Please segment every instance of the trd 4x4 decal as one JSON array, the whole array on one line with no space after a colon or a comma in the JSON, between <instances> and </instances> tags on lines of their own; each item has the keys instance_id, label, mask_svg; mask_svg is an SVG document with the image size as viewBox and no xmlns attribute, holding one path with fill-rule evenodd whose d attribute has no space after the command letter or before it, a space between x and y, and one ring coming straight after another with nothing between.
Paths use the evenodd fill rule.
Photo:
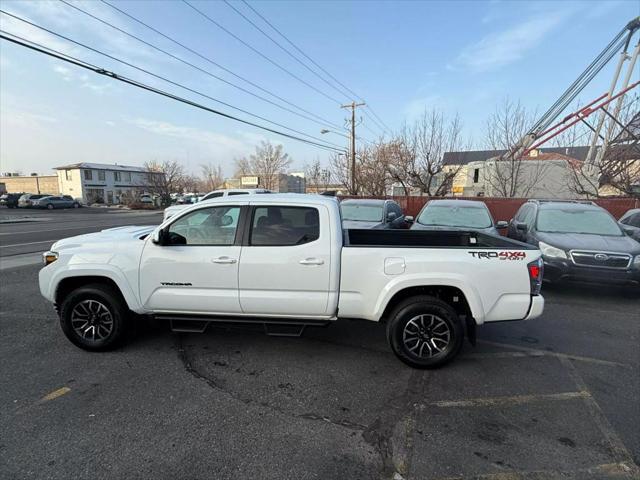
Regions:
<instances>
[{"instance_id":1,"label":"trd 4x4 decal","mask_svg":"<svg viewBox=\"0 0 640 480\"><path fill-rule=\"evenodd\" d=\"M522 260L526 259L526 253L522 251L502 251L498 252L494 251L469 251L468 253L472 255L474 258L485 259L494 259L515 261Z\"/></svg>"}]
</instances>

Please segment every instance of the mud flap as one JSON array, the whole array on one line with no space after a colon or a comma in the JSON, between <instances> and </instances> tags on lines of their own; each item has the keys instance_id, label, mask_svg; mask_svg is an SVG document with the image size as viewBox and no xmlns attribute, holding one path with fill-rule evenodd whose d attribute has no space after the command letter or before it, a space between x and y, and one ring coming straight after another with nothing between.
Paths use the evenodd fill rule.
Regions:
<instances>
[{"instance_id":1,"label":"mud flap","mask_svg":"<svg viewBox=\"0 0 640 480\"><path fill-rule=\"evenodd\" d=\"M466 326L467 338L472 346L476 347L476 323L474 319L468 315L464 316Z\"/></svg>"}]
</instances>

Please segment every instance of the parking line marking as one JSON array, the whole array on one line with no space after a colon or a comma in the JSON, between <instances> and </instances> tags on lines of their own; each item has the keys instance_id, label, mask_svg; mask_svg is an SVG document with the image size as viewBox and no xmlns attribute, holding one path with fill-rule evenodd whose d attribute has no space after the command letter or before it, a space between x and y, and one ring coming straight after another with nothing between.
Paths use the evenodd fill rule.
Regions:
<instances>
[{"instance_id":1,"label":"parking line marking","mask_svg":"<svg viewBox=\"0 0 640 480\"><path fill-rule=\"evenodd\" d=\"M42 403L53 400L64 395L70 391L72 390L68 387L62 387L58 389L51 392L43 397L40 401L40 403Z\"/></svg>"},{"instance_id":2,"label":"parking line marking","mask_svg":"<svg viewBox=\"0 0 640 480\"><path fill-rule=\"evenodd\" d=\"M453 400L438 401L427 403L426 405L444 408L461 407L478 407L489 406L512 405L517 405L536 402L553 401L560 401L590 397L589 391L578 391L576 392L567 392L550 394L528 395L523 395L496 397L486 397L469 399Z\"/></svg>"},{"instance_id":3,"label":"parking line marking","mask_svg":"<svg viewBox=\"0 0 640 480\"><path fill-rule=\"evenodd\" d=\"M590 467L571 470L545 470L523 471L512 471L474 475L470 476L459 476L439 478L438 480L523 480L563 478L573 474L603 474L612 478L627 479L631 480L637 478L638 468L625 462L618 463L601 464Z\"/></svg>"},{"instance_id":4,"label":"parking line marking","mask_svg":"<svg viewBox=\"0 0 640 480\"><path fill-rule=\"evenodd\" d=\"M543 350L527 347L504 343L495 342L484 340L477 340L477 342L482 344L504 348L509 348L525 352L529 352L536 355L530 355L533 356L550 356L559 358L563 358L581 361L591 363L619 367L630 368L630 366L622 363L590 357L581 356L562 353ZM495 353L509 353L507 352L487 352L487 355Z\"/></svg>"},{"instance_id":5,"label":"parking line marking","mask_svg":"<svg viewBox=\"0 0 640 480\"><path fill-rule=\"evenodd\" d=\"M46 243L55 243L56 240L44 240L46 241L34 242L22 243L18 244L4 245L0 245L0 248L6 248L22 246L28 245L32 245Z\"/></svg>"},{"instance_id":6,"label":"parking line marking","mask_svg":"<svg viewBox=\"0 0 640 480\"><path fill-rule=\"evenodd\" d=\"M633 465L634 464L632 456L598 404L591 394L584 398L584 402L592 418L606 440L615 458L619 462L629 462ZM567 370L570 376L578 388L587 392L589 391L585 381L572 363L569 358L560 358L560 361Z\"/></svg>"}]
</instances>

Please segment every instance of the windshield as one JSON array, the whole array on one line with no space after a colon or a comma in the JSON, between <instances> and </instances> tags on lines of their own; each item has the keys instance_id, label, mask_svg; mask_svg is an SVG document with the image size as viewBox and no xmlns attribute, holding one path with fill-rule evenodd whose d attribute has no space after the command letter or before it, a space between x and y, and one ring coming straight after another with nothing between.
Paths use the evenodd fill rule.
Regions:
<instances>
[{"instance_id":1,"label":"windshield","mask_svg":"<svg viewBox=\"0 0 640 480\"><path fill-rule=\"evenodd\" d=\"M471 207L451 205L430 205L423 210L417 220L421 224L431 226L463 227L470 228L486 228L491 227L493 223L488 211L484 208Z\"/></svg>"},{"instance_id":2,"label":"windshield","mask_svg":"<svg viewBox=\"0 0 640 480\"><path fill-rule=\"evenodd\" d=\"M341 204L342 219L350 221L375 222L382 221L383 210L382 205L347 204Z\"/></svg>"},{"instance_id":3,"label":"windshield","mask_svg":"<svg viewBox=\"0 0 640 480\"><path fill-rule=\"evenodd\" d=\"M622 233L617 224L609 214L603 211L597 210L555 209L543 209L539 211L537 222L537 227L538 231L550 233L577 233L616 236L622 236Z\"/></svg>"}]
</instances>

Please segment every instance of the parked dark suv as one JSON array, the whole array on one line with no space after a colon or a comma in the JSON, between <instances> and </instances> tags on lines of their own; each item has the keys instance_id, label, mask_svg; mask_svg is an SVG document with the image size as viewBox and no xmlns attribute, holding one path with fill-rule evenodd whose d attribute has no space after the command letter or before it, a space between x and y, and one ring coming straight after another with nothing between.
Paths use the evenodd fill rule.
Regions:
<instances>
[{"instance_id":1,"label":"parked dark suv","mask_svg":"<svg viewBox=\"0 0 640 480\"><path fill-rule=\"evenodd\" d=\"M9 208L18 208L18 200L22 194L18 193L6 193L0 196L0 206L5 206Z\"/></svg>"},{"instance_id":2,"label":"parked dark suv","mask_svg":"<svg viewBox=\"0 0 640 480\"><path fill-rule=\"evenodd\" d=\"M620 218L618 222L624 231L630 236L639 242L640 242L640 208L629 210Z\"/></svg>"},{"instance_id":3,"label":"parked dark suv","mask_svg":"<svg viewBox=\"0 0 640 480\"><path fill-rule=\"evenodd\" d=\"M640 244L629 237L607 211L591 202L567 201L542 201L532 200L523 205L508 225L508 237L538 246L542 252L545 267L544 280L550 282L569 280L586 282L626 284L640 284Z\"/></svg>"},{"instance_id":4,"label":"parked dark suv","mask_svg":"<svg viewBox=\"0 0 640 480\"><path fill-rule=\"evenodd\" d=\"M376 199L347 199L341 201L340 205L341 211L343 228L348 229L408 229L413 219L411 216L405 216L399 204L392 200Z\"/></svg>"}]
</instances>

